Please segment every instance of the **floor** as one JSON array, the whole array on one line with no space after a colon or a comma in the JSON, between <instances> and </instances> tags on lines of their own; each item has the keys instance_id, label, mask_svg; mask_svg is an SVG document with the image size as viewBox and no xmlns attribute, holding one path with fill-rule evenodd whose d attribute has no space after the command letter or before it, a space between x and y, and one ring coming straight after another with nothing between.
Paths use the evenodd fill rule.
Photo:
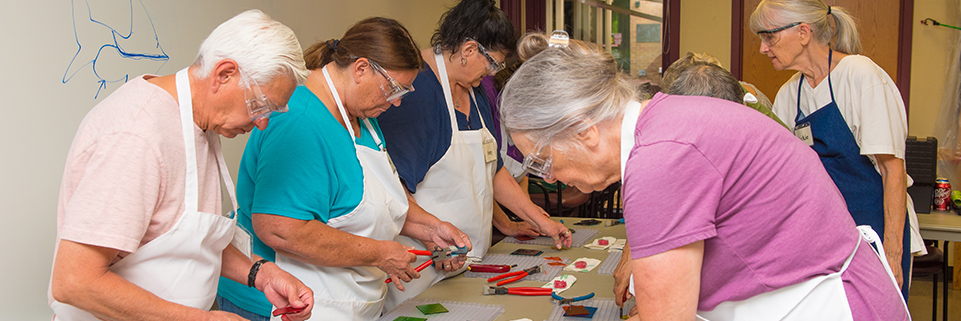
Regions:
<instances>
[{"instance_id":1,"label":"floor","mask_svg":"<svg viewBox=\"0 0 961 321\"><path fill-rule=\"evenodd\" d=\"M949 285L948 315L951 317L946 319L941 315L943 301L942 294L942 285L939 279L938 290L938 305L937 310L938 318L933 320L931 316L932 310L933 283L930 276L926 277L915 278L911 288L908 305L913 320L917 321L938 320L954 320L961 321L961 291L955 290Z\"/></svg>"}]
</instances>

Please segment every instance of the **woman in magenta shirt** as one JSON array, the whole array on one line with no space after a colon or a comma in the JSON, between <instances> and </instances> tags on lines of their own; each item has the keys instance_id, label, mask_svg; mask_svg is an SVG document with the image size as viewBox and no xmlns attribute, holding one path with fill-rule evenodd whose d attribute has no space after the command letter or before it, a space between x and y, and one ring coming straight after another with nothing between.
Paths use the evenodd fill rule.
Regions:
<instances>
[{"instance_id":1,"label":"woman in magenta shirt","mask_svg":"<svg viewBox=\"0 0 961 321\"><path fill-rule=\"evenodd\" d=\"M529 58L508 83L502 96L501 121L525 157L526 169L549 180L560 180L583 191L600 190L622 179L625 215L638 317L645 320L690 320L695 316L709 320L908 320L908 315L893 277L867 241L873 232L859 230L847 211L843 198L813 151L776 123L742 105L714 98L657 94L649 101L637 102L631 86L608 53L576 40L566 47L547 47L546 35L529 35L520 42L520 56Z\"/></svg>"}]
</instances>

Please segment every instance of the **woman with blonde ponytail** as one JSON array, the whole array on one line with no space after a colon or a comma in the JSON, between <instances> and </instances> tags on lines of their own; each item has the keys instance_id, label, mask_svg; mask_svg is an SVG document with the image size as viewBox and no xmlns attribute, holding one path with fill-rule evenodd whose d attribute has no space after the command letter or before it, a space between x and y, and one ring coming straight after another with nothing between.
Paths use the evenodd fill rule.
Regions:
<instances>
[{"instance_id":1,"label":"woman with blonde ponytail","mask_svg":"<svg viewBox=\"0 0 961 321\"><path fill-rule=\"evenodd\" d=\"M548 46L546 34L530 34L519 42L519 56L527 59L509 80L502 94L501 123L525 157L524 168L551 181L559 181L582 190L600 190L621 180L628 245L615 275L614 290L618 303L634 294L637 310L632 312L632 320L909 320L908 311L894 281L869 243L877 238L866 229L863 236L846 210L842 196L812 150L774 121L736 102L708 97L655 94L651 100L636 102L632 84L618 69L615 59L603 49L572 39L567 46Z\"/></svg>"},{"instance_id":2,"label":"woman with blonde ponytail","mask_svg":"<svg viewBox=\"0 0 961 321\"><path fill-rule=\"evenodd\" d=\"M781 119L804 141L817 152L824 166L844 196L848 209L857 224L871 226L882 238L884 253L905 299L907 300L912 252L924 250L912 201L905 190L912 182L906 173L904 163L905 142L907 131L906 111L898 88L888 74L868 57L860 55L861 46L854 18L841 7L826 5L819 0L765 0L760 3L750 18L750 27L761 39L760 52L768 56L776 70L794 70L799 71L782 86L776 96L772 110Z\"/></svg>"}]
</instances>

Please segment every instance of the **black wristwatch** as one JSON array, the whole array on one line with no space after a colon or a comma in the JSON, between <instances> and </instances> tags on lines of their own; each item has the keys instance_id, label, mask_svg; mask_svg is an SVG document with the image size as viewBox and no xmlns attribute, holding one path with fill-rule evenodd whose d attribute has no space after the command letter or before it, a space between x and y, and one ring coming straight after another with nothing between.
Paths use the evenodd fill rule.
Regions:
<instances>
[{"instance_id":1,"label":"black wristwatch","mask_svg":"<svg viewBox=\"0 0 961 321\"><path fill-rule=\"evenodd\" d=\"M261 259L254 263L249 271L247 283L248 287L255 287L255 280L260 268L264 263L269 262L269 261L265 259Z\"/></svg>"}]
</instances>

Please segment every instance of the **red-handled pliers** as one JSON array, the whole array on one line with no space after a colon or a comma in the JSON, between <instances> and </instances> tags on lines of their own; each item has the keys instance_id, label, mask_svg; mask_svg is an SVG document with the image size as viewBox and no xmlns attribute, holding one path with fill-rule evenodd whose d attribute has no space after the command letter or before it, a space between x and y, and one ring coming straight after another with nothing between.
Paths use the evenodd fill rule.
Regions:
<instances>
[{"instance_id":1,"label":"red-handled pliers","mask_svg":"<svg viewBox=\"0 0 961 321\"><path fill-rule=\"evenodd\" d=\"M449 257L449 253L446 258L442 253L434 253L439 251L433 251L435 252L424 250L408 250L408 252L415 255L424 256L431 256L432 258L426 261L420 265L415 268L415 271L420 272L424 269L433 264L435 260L441 260ZM387 278L384 283L392 283L392 278Z\"/></svg>"},{"instance_id":2,"label":"red-handled pliers","mask_svg":"<svg viewBox=\"0 0 961 321\"><path fill-rule=\"evenodd\" d=\"M484 286L483 295L495 295L508 294L530 296L550 296L553 292L552 288L529 287L514 287L510 288L504 287L498 287Z\"/></svg>"},{"instance_id":3,"label":"red-handled pliers","mask_svg":"<svg viewBox=\"0 0 961 321\"><path fill-rule=\"evenodd\" d=\"M508 265L486 264L480 264L476 263L468 265L468 271L483 273L500 273L509 272L511 268L517 265Z\"/></svg>"},{"instance_id":4,"label":"red-handled pliers","mask_svg":"<svg viewBox=\"0 0 961 321\"><path fill-rule=\"evenodd\" d=\"M510 283L520 280L529 275L533 274L540 273L541 269L541 265L539 265L522 270L503 274L488 279L487 282L491 282L506 278L509 278L496 283L497 286L499 286Z\"/></svg>"}]
</instances>

